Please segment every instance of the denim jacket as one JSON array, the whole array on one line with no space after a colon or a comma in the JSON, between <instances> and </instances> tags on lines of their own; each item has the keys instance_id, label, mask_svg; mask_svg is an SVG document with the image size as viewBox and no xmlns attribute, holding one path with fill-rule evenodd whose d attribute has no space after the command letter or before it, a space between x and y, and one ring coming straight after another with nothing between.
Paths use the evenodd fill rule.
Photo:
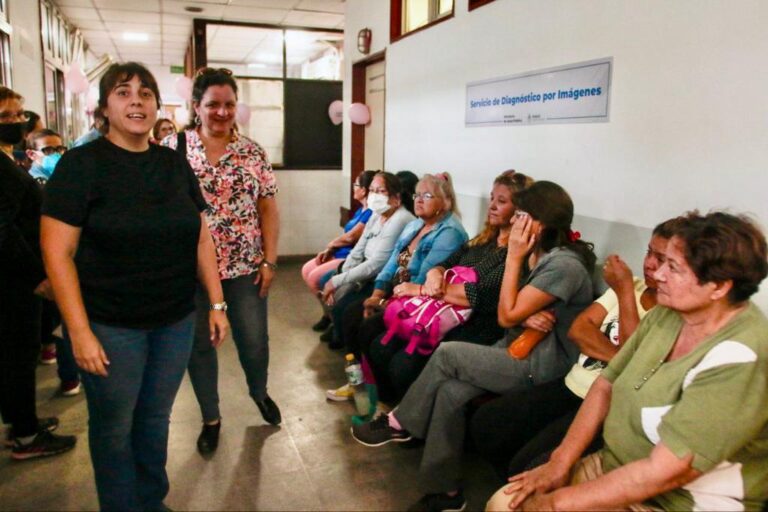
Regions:
<instances>
[{"instance_id":1,"label":"denim jacket","mask_svg":"<svg viewBox=\"0 0 768 512\"><path fill-rule=\"evenodd\" d=\"M421 284L425 283L427 271L442 262L465 243L468 239L468 235L457 217L451 213L435 225L419 242L411 258L408 268L411 277L410 282ZM396 242L393 250L387 262L375 280L375 288L389 292L391 288L391 282L398 268L398 257L401 252L413 239L424 225L424 220L416 219L407 225Z\"/></svg>"}]
</instances>

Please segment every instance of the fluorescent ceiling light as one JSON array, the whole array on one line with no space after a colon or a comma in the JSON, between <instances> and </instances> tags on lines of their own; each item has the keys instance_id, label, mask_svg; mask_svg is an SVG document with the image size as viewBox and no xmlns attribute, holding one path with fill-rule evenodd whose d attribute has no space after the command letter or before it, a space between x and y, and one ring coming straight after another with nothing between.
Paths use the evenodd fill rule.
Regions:
<instances>
[{"instance_id":1,"label":"fluorescent ceiling light","mask_svg":"<svg viewBox=\"0 0 768 512\"><path fill-rule=\"evenodd\" d=\"M135 41L144 42L149 41L149 34L145 33L133 32L123 32L122 36L124 41Z\"/></svg>"}]
</instances>

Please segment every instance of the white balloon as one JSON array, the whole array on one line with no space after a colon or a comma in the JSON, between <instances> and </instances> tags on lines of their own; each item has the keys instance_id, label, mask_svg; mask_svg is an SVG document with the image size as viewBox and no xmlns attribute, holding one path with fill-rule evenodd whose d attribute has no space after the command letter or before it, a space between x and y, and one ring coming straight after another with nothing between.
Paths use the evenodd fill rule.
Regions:
<instances>
[{"instance_id":1,"label":"white balloon","mask_svg":"<svg viewBox=\"0 0 768 512\"><path fill-rule=\"evenodd\" d=\"M192 100L193 81L189 77L183 76L176 79L175 84L175 89L177 93L183 100L188 101Z\"/></svg>"},{"instance_id":2,"label":"white balloon","mask_svg":"<svg viewBox=\"0 0 768 512\"><path fill-rule=\"evenodd\" d=\"M241 125L246 126L248 125L251 117L251 112L250 107L246 104L242 102L238 102L236 108L236 122Z\"/></svg>"},{"instance_id":3,"label":"white balloon","mask_svg":"<svg viewBox=\"0 0 768 512\"><path fill-rule=\"evenodd\" d=\"M361 125L365 125L369 123L371 119L370 112L368 106L362 103L353 103L349 109L349 117L351 121L355 124Z\"/></svg>"},{"instance_id":4,"label":"white balloon","mask_svg":"<svg viewBox=\"0 0 768 512\"><path fill-rule=\"evenodd\" d=\"M174 110L174 118L178 125L182 126L186 125L189 121L190 113L188 109L184 107L180 107Z\"/></svg>"},{"instance_id":5,"label":"white balloon","mask_svg":"<svg viewBox=\"0 0 768 512\"><path fill-rule=\"evenodd\" d=\"M78 62L73 62L70 67L65 76L65 83L67 88L72 92L76 94L80 94L87 91L89 87L89 83L86 77L82 71Z\"/></svg>"},{"instance_id":6,"label":"white balloon","mask_svg":"<svg viewBox=\"0 0 768 512\"><path fill-rule=\"evenodd\" d=\"M329 117L331 121L334 125L340 125L343 121L343 102L340 100L335 100L329 105L328 112Z\"/></svg>"}]
</instances>

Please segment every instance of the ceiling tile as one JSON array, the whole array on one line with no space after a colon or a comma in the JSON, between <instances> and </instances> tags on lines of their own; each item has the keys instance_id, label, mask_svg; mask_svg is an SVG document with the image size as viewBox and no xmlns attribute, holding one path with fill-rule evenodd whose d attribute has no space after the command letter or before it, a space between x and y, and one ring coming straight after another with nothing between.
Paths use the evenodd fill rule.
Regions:
<instances>
[{"instance_id":1,"label":"ceiling tile","mask_svg":"<svg viewBox=\"0 0 768 512\"><path fill-rule=\"evenodd\" d=\"M168 34L188 36L192 33L192 22L185 26L179 25L169 25L163 24L163 33Z\"/></svg>"},{"instance_id":2,"label":"ceiling tile","mask_svg":"<svg viewBox=\"0 0 768 512\"><path fill-rule=\"evenodd\" d=\"M301 0L231 0L228 5L255 7L285 9L293 9Z\"/></svg>"},{"instance_id":3,"label":"ceiling tile","mask_svg":"<svg viewBox=\"0 0 768 512\"><path fill-rule=\"evenodd\" d=\"M170 43L174 42L181 43L186 43L191 35L191 26L189 31L186 35L180 34L168 34L164 26L162 38L165 43Z\"/></svg>"},{"instance_id":4,"label":"ceiling tile","mask_svg":"<svg viewBox=\"0 0 768 512\"><path fill-rule=\"evenodd\" d=\"M189 26L191 29L193 16L191 15L171 14L167 12L162 12L162 23L165 25L174 25Z\"/></svg>"},{"instance_id":5,"label":"ceiling tile","mask_svg":"<svg viewBox=\"0 0 768 512\"><path fill-rule=\"evenodd\" d=\"M100 40L104 40L111 41L111 35L108 31L104 30L82 30L83 35L86 40L93 40L95 41Z\"/></svg>"},{"instance_id":6,"label":"ceiling tile","mask_svg":"<svg viewBox=\"0 0 768 512\"><path fill-rule=\"evenodd\" d=\"M128 23L159 23L161 16L159 12L147 12L129 11L109 9L100 9L100 13L105 22L114 21Z\"/></svg>"},{"instance_id":7,"label":"ceiling tile","mask_svg":"<svg viewBox=\"0 0 768 512\"><path fill-rule=\"evenodd\" d=\"M114 9L130 11L155 12L160 12L160 0L139 0L131 2L124 0L93 0L96 5L99 9Z\"/></svg>"},{"instance_id":8,"label":"ceiling tile","mask_svg":"<svg viewBox=\"0 0 768 512\"><path fill-rule=\"evenodd\" d=\"M335 27L338 23L344 19L344 15L324 13L314 13L302 11L291 11L283 22L284 25L329 28Z\"/></svg>"},{"instance_id":9,"label":"ceiling tile","mask_svg":"<svg viewBox=\"0 0 768 512\"><path fill-rule=\"evenodd\" d=\"M342 0L301 0L295 9L303 10L307 10L321 12L327 12L331 13L344 14L345 8L345 2Z\"/></svg>"},{"instance_id":10,"label":"ceiling tile","mask_svg":"<svg viewBox=\"0 0 768 512\"><path fill-rule=\"evenodd\" d=\"M98 10L92 8L74 7L62 7L61 10L65 16L68 20L74 23L76 19L91 20L99 20Z\"/></svg>"},{"instance_id":11,"label":"ceiling tile","mask_svg":"<svg viewBox=\"0 0 768 512\"><path fill-rule=\"evenodd\" d=\"M121 38L123 32L132 32L145 33L149 34L150 38L155 37L159 37L160 29L159 24L143 23L128 23L113 21L106 21L105 23L108 30L114 33L117 32L116 38Z\"/></svg>"},{"instance_id":12,"label":"ceiling tile","mask_svg":"<svg viewBox=\"0 0 768 512\"><path fill-rule=\"evenodd\" d=\"M280 24L290 11L286 9L268 9L251 7L235 6L228 6L224 12L224 19L269 24Z\"/></svg>"},{"instance_id":13,"label":"ceiling tile","mask_svg":"<svg viewBox=\"0 0 768 512\"><path fill-rule=\"evenodd\" d=\"M58 0L54 3L60 8L69 6L78 7L85 7L92 8L93 6L91 0Z\"/></svg>"}]
</instances>

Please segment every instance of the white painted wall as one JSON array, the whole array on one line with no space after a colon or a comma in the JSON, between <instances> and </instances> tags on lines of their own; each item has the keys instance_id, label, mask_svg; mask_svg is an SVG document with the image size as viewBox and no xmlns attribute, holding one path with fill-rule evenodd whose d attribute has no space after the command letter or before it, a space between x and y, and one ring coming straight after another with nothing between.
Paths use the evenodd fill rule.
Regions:
<instances>
[{"instance_id":1,"label":"white painted wall","mask_svg":"<svg viewBox=\"0 0 768 512\"><path fill-rule=\"evenodd\" d=\"M25 109L35 111L45 119L45 97L43 75L39 4L37 0L8 0L8 10L9 20L13 27L13 33L11 37L11 60L12 88L25 98Z\"/></svg>"},{"instance_id":2,"label":"white painted wall","mask_svg":"<svg viewBox=\"0 0 768 512\"><path fill-rule=\"evenodd\" d=\"M345 25L348 74L354 61L361 59L355 41L358 30L367 26L373 30L374 51L387 47L386 165L389 170L410 169L419 172L450 170L463 198L484 197L494 176L508 167L560 183L572 194L579 218L647 230L661 220L689 209L725 208L754 214L763 226L768 226L768 165L768 103L762 97L768 86L768 70L763 64L768 53L768 3L758 0L674 0L621 1L611 0L498 0L469 13L465 1L456 1L456 17L387 46L383 41L389 34L388 2L348 0ZM610 123L469 128L464 126L465 87L468 82L610 56L614 58ZM348 174L350 130L345 122L344 167ZM764 292L757 301L768 308L768 295ZM464 218L470 231L479 219ZM345 83L345 102L349 103L351 87Z\"/></svg>"}]
</instances>

